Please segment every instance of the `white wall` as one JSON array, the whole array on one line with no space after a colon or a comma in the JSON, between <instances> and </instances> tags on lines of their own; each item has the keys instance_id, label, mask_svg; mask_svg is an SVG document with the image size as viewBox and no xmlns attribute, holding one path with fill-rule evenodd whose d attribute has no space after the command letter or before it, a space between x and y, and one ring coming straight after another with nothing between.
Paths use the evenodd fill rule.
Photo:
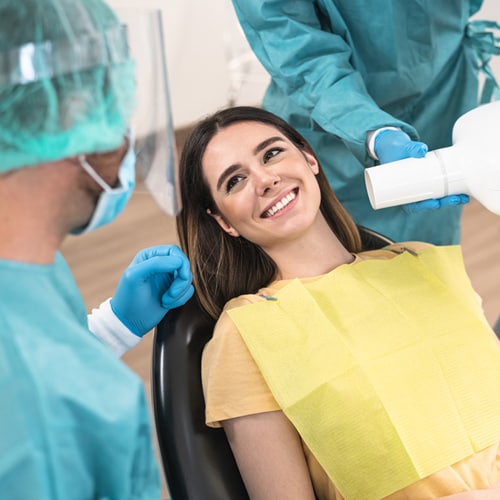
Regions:
<instances>
[{"instance_id":1,"label":"white wall","mask_svg":"<svg viewBox=\"0 0 500 500\"><path fill-rule=\"evenodd\" d=\"M268 81L266 73L252 55L240 30L233 12L230 0L109 0L110 4L119 11L131 6L143 9L161 9L163 21L173 123L175 127L183 127L227 104L229 92L230 78L226 57L228 47L232 47L233 52L243 51L250 55L251 61L248 71L251 81L247 81L241 90L238 104L258 104ZM500 20L500 2L496 0L484 0L483 6L476 18ZM492 67L500 80L500 56L495 58ZM230 37L230 45L224 42L225 37Z\"/></svg>"},{"instance_id":2,"label":"white wall","mask_svg":"<svg viewBox=\"0 0 500 500\"><path fill-rule=\"evenodd\" d=\"M242 90L243 99L238 103L259 104L269 77L250 51L238 24L229 0L109 0L109 4L114 8L125 22L129 22L131 9L160 9L162 13L172 112L174 127L183 127L227 104L230 84L229 69L226 60L227 48L232 46L233 50L242 50L251 55L252 84L246 84ZM140 58L135 54L139 64L139 80L143 77ZM224 43L228 35L231 39L231 44Z\"/></svg>"}]
</instances>

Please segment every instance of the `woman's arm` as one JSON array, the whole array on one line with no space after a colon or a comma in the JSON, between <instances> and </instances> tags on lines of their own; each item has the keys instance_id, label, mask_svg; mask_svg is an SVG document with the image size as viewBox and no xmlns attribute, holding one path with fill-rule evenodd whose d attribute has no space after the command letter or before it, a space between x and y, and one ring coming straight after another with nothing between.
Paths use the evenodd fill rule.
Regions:
<instances>
[{"instance_id":1,"label":"woman's arm","mask_svg":"<svg viewBox=\"0 0 500 500\"><path fill-rule=\"evenodd\" d=\"M487 489L460 493L442 497L441 496L442 500L489 500L499 498L500 492L500 483Z\"/></svg>"},{"instance_id":2,"label":"woman's arm","mask_svg":"<svg viewBox=\"0 0 500 500\"><path fill-rule=\"evenodd\" d=\"M251 499L266 500L284 499L289 500L314 500L315 496L300 437L293 426L281 411L273 411L225 420L223 425L244 482Z\"/></svg>"}]
</instances>

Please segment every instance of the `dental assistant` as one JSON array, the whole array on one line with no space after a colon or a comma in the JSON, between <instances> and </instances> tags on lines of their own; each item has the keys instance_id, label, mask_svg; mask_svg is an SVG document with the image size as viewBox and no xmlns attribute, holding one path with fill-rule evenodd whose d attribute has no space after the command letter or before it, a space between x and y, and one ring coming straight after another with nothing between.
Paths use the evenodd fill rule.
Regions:
<instances>
[{"instance_id":1,"label":"dental assistant","mask_svg":"<svg viewBox=\"0 0 500 500\"><path fill-rule=\"evenodd\" d=\"M458 117L478 105L478 75L481 71L486 77L482 102L500 95L488 63L492 55L500 53L499 43L492 33L500 26L494 22L468 20L481 8L482 0L432 1L380 0L368 3L358 0L311 0L285 1L233 0L236 13L251 47L272 78L263 101L264 108L277 114L297 129L308 141L319 157L334 191L357 223L383 233L395 241L419 240L439 244L458 243L460 238L460 219L463 206L469 200L466 195L446 197L376 211L371 208L364 183L364 168L405 158L425 156L426 151L451 145L452 127Z\"/></svg>"},{"instance_id":2,"label":"dental assistant","mask_svg":"<svg viewBox=\"0 0 500 500\"><path fill-rule=\"evenodd\" d=\"M186 258L176 246L165 245L141 250L123 274L113 297L88 321L84 302L59 248L67 234L81 234L111 222L123 210L135 185L135 154L128 130L135 99L135 65L128 52L126 31L110 8L100 0L4 0L0 5L0 399L2 403L0 413L0 497L11 500L159 499L161 490L159 471L154 454L148 405L141 380L115 357L135 343L113 339L117 323L129 335L138 339L158 322L168 309L181 304L192 295L191 276ZM110 346L112 350L92 334L89 327Z\"/></svg>"}]
</instances>

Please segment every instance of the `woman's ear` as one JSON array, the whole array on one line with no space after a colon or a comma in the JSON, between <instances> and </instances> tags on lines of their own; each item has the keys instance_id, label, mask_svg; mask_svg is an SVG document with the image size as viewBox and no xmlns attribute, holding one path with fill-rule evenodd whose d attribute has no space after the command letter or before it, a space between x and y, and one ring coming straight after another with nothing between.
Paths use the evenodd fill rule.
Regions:
<instances>
[{"instance_id":1,"label":"woman's ear","mask_svg":"<svg viewBox=\"0 0 500 500\"><path fill-rule=\"evenodd\" d=\"M220 214L216 214L212 213L210 209L206 209L207 214L214 218L219 225L223 230L225 232L231 236L235 237L239 237L240 236L239 232L230 225L225 220Z\"/></svg>"},{"instance_id":2,"label":"woman's ear","mask_svg":"<svg viewBox=\"0 0 500 500\"><path fill-rule=\"evenodd\" d=\"M319 165L318 161L313 153L307 148L303 150L304 157L305 157L314 175L317 175L319 172Z\"/></svg>"}]
</instances>

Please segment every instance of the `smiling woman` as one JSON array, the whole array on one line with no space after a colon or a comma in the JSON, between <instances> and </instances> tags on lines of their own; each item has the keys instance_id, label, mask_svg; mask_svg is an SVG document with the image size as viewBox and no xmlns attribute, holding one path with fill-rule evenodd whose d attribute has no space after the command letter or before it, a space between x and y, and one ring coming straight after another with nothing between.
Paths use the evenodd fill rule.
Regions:
<instances>
[{"instance_id":1,"label":"smiling woman","mask_svg":"<svg viewBox=\"0 0 500 500\"><path fill-rule=\"evenodd\" d=\"M358 229L330 189L316 156L304 139L281 119L259 108L238 107L218 112L195 127L184 148L179 167L183 208L177 221L181 243L192 264L195 287L202 306L217 320L213 337L204 350L202 366L207 425L224 428L251 499L373 499L490 498L500 491L500 400L500 346L487 322L464 269L460 247L436 247L423 243L397 243L375 251L361 252Z\"/></svg>"},{"instance_id":2,"label":"smiling woman","mask_svg":"<svg viewBox=\"0 0 500 500\"><path fill-rule=\"evenodd\" d=\"M318 165L313 155L305 150L300 150L284 136L273 136L275 129L268 125L252 122L241 122L220 131L209 144L203 157L204 172L217 212L209 211L225 232L235 237L242 236L260 246L276 261L272 249L281 244L284 240L300 242L299 234L305 229L310 230L319 229L318 225L312 225L307 217L315 217L320 204L320 191L315 176L318 172ZM323 217L317 219L317 224L322 224L329 229ZM282 238L275 238L280 234Z\"/></svg>"},{"instance_id":3,"label":"smiling woman","mask_svg":"<svg viewBox=\"0 0 500 500\"><path fill-rule=\"evenodd\" d=\"M310 148L300 134L280 118L259 108L238 107L225 110L202 122L193 130L184 147L180 166L180 186L183 209L178 217L177 224L181 244L191 252L190 259L195 270L194 281L202 304L213 317L217 317L228 300L243 293L253 292L285 271L278 269L274 260L249 238L239 237L239 231L253 231L256 238L263 231L261 238L268 234L272 240L279 220L285 220L277 214L271 218L263 214L276 208L284 196L297 196L299 192L298 179L292 179L293 175L307 178L307 192L315 193L313 202L305 195L293 203L299 206L307 204L311 208L302 217L314 215L319 205L321 217L331 230L335 236L350 253L361 250L361 241L356 225L334 195ZM296 217L297 208L290 218ZM238 213L242 219L237 224Z\"/></svg>"}]
</instances>

